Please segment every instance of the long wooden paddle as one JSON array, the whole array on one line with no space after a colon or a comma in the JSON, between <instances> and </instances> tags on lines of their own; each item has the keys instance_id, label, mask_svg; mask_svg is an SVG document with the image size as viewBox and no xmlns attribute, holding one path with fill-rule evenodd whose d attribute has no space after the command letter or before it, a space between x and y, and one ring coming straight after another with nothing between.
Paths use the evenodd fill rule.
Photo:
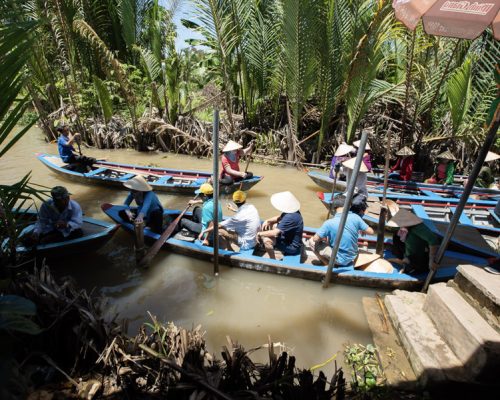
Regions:
<instances>
[{"instance_id":1,"label":"long wooden paddle","mask_svg":"<svg viewBox=\"0 0 500 400\"><path fill-rule=\"evenodd\" d=\"M340 172L340 167L341 169L340 163L336 163L334 166L334 173L335 171L333 186L331 194L331 201L328 210L326 219L328 220L329 219L331 214L332 214L333 204L336 187L337 179L338 175Z\"/></svg>"},{"instance_id":2,"label":"long wooden paddle","mask_svg":"<svg viewBox=\"0 0 500 400\"><path fill-rule=\"evenodd\" d=\"M246 162L245 171L244 169L245 174L246 174L250 163L252 154L254 149L253 145L253 143L250 151L246 157ZM239 189L240 191L242 188L244 179L243 179L240 184Z\"/></svg>"},{"instance_id":3,"label":"long wooden paddle","mask_svg":"<svg viewBox=\"0 0 500 400\"><path fill-rule=\"evenodd\" d=\"M142 259L139 261L138 266L141 267L147 267L158 252L166 240L168 240L171 235L177 226L181 219L191 206L189 203L186 207L173 222L172 221L169 225L161 235L159 239L150 247ZM193 200L197 199L199 195L197 194Z\"/></svg>"}]
</instances>

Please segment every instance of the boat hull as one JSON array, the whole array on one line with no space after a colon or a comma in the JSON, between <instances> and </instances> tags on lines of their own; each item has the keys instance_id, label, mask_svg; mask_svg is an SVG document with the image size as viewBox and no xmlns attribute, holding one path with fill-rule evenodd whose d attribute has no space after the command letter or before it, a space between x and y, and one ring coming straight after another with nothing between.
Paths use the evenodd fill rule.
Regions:
<instances>
[{"instance_id":1,"label":"boat hull","mask_svg":"<svg viewBox=\"0 0 500 400\"><path fill-rule=\"evenodd\" d=\"M286 256L281 260L274 260L255 255L252 250L236 252L219 250L219 261L224 264L233 267L311 280L320 281L324 279L327 270L327 266L316 266L312 264L301 262L301 256ZM394 273L380 273L370 272L348 268L335 268L333 272L332 283L351 285L375 288L412 290L417 289L421 286L427 274L422 274L414 276L399 272L399 267L394 264ZM213 258L213 247L203 246L200 241L188 242L171 237L162 245L167 249L180 254L210 262ZM436 280L446 280L452 278L456 272L456 267L461 263L473 264L486 266L485 260L481 258L447 251L446 260L438 271ZM122 220L117 213L125 207L108 204L103 204L102 208L107 215L116 222L122 224L125 230L133 233L133 225ZM155 241L160 235L152 233L147 227L144 233L145 237ZM165 214L169 215L172 220L180 213L176 210L165 210ZM371 248L375 246L376 237L362 238L369 243ZM315 234L316 228L306 228L304 232L306 236ZM390 251L386 251L385 258L394 258Z\"/></svg>"},{"instance_id":2,"label":"boat hull","mask_svg":"<svg viewBox=\"0 0 500 400\"><path fill-rule=\"evenodd\" d=\"M211 174L207 172L200 171L165 169L161 168L140 166L107 162L99 162L95 164L94 170L87 173L78 172L67 169L65 164L57 156L44 154L38 154L37 157L45 166L55 173L69 180L80 183L102 185L126 189L122 184L137 175L143 175L155 191L190 195L209 179ZM254 176L253 178L234 183L231 185L221 185L221 193L230 193L240 189L246 191L250 189L264 178L259 176Z\"/></svg>"}]
</instances>

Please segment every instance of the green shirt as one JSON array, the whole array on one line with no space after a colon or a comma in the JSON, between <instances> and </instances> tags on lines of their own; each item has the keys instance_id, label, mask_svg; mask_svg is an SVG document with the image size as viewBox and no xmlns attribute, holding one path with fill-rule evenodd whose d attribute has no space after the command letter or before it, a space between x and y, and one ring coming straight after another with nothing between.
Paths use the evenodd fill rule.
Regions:
<instances>
[{"instance_id":1,"label":"green shirt","mask_svg":"<svg viewBox=\"0 0 500 400\"><path fill-rule=\"evenodd\" d=\"M447 164L446 173L445 184L453 184L454 182L455 163L451 161Z\"/></svg>"},{"instance_id":2,"label":"green shirt","mask_svg":"<svg viewBox=\"0 0 500 400\"><path fill-rule=\"evenodd\" d=\"M480 171L477 179L476 180L475 185L479 187L488 188L494 181L493 175L491 169L487 166L483 166Z\"/></svg>"},{"instance_id":3,"label":"green shirt","mask_svg":"<svg viewBox=\"0 0 500 400\"><path fill-rule=\"evenodd\" d=\"M438 245L440 241L437 235L436 235L423 223L408 228L408 234L405 243L405 257L412 258L420 258L421 256L426 254L426 248L433 246Z\"/></svg>"}]
</instances>

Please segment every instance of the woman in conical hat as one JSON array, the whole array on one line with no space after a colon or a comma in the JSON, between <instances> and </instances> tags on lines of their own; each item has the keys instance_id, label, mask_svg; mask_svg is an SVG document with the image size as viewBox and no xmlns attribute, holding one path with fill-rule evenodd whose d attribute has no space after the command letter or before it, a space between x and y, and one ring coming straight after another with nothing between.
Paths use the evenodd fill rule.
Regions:
<instances>
[{"instance_id":1,"label":"woman in conical hat","mask_svg":"<svg viewBox=\"0 0 500 400\"><path fill-rule=\"evenodd\" d=\"M368 172L371 172L372 170L371 150L371 148L368 142L367 142L365 147L365 151L363 155L363 162L366 166L368 168ZM361 140L353 141L353 145L357 154Z\"/></svg>"},{"instance_id":2,"label":"woman in conical hat","mask_svg":"<svg viewBox=\"0 0 500 400\"><path fill-rule=\"evenodd\" d=\"M134 199L138 207L136 211L126 210L120 211L120 216L126 220L126 221L140 223L145 222L146 226L150 227L153 232L162 234L163 216L163 208L158 198L147 181L141 175L137 175L122 184L131 191L128 195L123 204L129 207Z\"/></svg>"},{"instance_id":3,"label":"woman in conical hat","mask_svg":"<svg viewBox=\"0 0 500 400\"><path fill-rule=\"evenodd\" d=\"M407 181L411 180L412 176L413 169L414 163L414 158L415 152L406 146L399 150L396 154L398 157L396 164L390 169L390 173L389 178L392 179Z\"/></svg>"},{"instance_id":4,"label":"woman in conical hat","mask_svg":"<svg viewBox=\"0 0 500 400\"><path fill-rule=\"evenodd\" d=\"M257 240L262 242L266 252L270 258L276 259L275 249L280 250L285 255L296 255L300 254L302 245L303 219L300 211L300 202L290 191L284 192L276 193L271 196L271 205L282 213L266 220L262 223L262 231L257 233Z\"/></svg>"},{"instance_id":5,"label":"woman in conical hat","mask_svg":"<svg viewBox=\"0 0 500 400\"><path fill-rule=\"evenodd\" d=\"M220 177L220 184L229 185L236 181L240 181L245 179L249 179L253 177L253 173L251 172L240 171L239 164L239 160L242 155L246 155L250 153L252 149L252 145L250 145L244 150L243 146L233 140L229 140L223 149L221 159L222 165Z\"/></svg>"},{"instance_id":6,"label":"woman in conical hat","mask_svg":"<svg viewBox=\"0 0 500 400\"><path fill-rule=\"evenodd\" d=\"M362 161L360 167L355 184L355 191L362 194L366 197L368 197L368 193L366 185L367 183L367 176L368 168ZM356 158L352 158L348 160L343 162L342 164L345 168L346 173L347 185L348 186L352 176Z\"/></svg>"},{"instance_id":7,"label":"woman in conical hat","mask_svg":"<svg viewBox=\"0 0 500 400\"><path fill-rule=\"evenodd\" d=\"M477 179L475 183L475 186L486 188L490 188L491 187L495 188L494 184L495 168L495 161L500 159L500 155L493 152L489 151L486 157L484 162L488 164L483 165L480 171Z\"/></svg>"},{"instance_id":8,"label":"woman in conical hat","mask_svg":"<svg viewBox=\"0 0 500 400\"><path fill-rule=\"evenodd\" d=\"M333 157L331 161L330 176L331 179L335 179L336 169L339 171L339 175L337 178L341 180L345 180L345 173L341 163L351 158L351 154L355 151L354 147L349 145L346 143L341 143L335 152Z\"/></svg>"},{"instance_id":9,"label":"woman in conical hat","mask_svg":"<svg viewBox=\"0 0 500 400\"><path fill-rule=\"evenodd\" d=\"M400 228L394 233L392 249L393 254L400 259L406 273L419 272L425 272L428 268L432 268L435 256L437 252L440 240L423 222L423 221L410 211L405 209L399 209L393 217L387 222L387 226Z\"/></svg>"},{"instance_id":10,"label":"woman in conical hat","mask_svg":"<svg viewBox=\"0 0 500 400\"><path fill-rule=\"evenodd\" d=\"M448 149L440 154L436 157L438 161L435 166L434 172L433 176L425 181L426 183L439 184L453 184L454 179L455 165L456 158Z\"/></svg>"}]
</instances>

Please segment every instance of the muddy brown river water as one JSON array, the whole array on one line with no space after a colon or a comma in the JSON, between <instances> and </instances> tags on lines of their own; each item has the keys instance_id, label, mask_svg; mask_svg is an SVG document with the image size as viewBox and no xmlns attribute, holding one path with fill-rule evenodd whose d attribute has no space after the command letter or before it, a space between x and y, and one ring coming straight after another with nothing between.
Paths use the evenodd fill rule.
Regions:
<instances>
[{"instance_id":1,"label":"muddy brown river water","mask_svg":"<svg viewBox=\"0 0 500 400\"><path fill-rule=\"evenodd\" d=\"M213 264L161 251L148 270L136 269L133 248L133 237L120 230L110 242L96 253L50 263L56 274L72 276L81 288L92 289L106 297L108 314L118 313L129 320L129 333L134 334L142 322L149 320L148 311L162 321L172 321L179 326L190 327L201 324L206 333L208 350L218 357L228 335L248 349L266 343L270 334L273 341L283 343L290 353L296 356L298 366L307 368L325 361L338 352L337 360L342 364L344 343L369 343L371 339L361 303L361 297L374 294L373 290L332 284L327 290L320 283L293 278L237 269L221 266L220 276L213 278ZM35 152L57 153L57 145L46 143L40 131L34 128L1 159L0 182L6 184L14 182L32 170L32 181L50 187L61 184L66 186L83 208L86 215L101 219L107 219L100 209L101 202L122 203L127 192L102 186L88 186L64 180L51 172L36 159ZM320 226L327 212L314 193L320 189L304 173L292 168L284 168L251 163L249 170L266 178L249 192L248 198L258 209L263 219L278 214L269 201L270 194L285 190L291 190L301 202L301 211L307 226ZM173 168L211 170L212 160L157 152L141 153L131 150L109 150L83 149L85 154L111 161ZM179 195L167 195L159 193L160 199L165 207L184 208L190 197ZM267 361L267 350L261 350L252 357L255 361ZM333 372L333 363L321 369L329 375ZM223 204L229 200L227 196L222 198Z\"/></svg>"}]
</instances>

